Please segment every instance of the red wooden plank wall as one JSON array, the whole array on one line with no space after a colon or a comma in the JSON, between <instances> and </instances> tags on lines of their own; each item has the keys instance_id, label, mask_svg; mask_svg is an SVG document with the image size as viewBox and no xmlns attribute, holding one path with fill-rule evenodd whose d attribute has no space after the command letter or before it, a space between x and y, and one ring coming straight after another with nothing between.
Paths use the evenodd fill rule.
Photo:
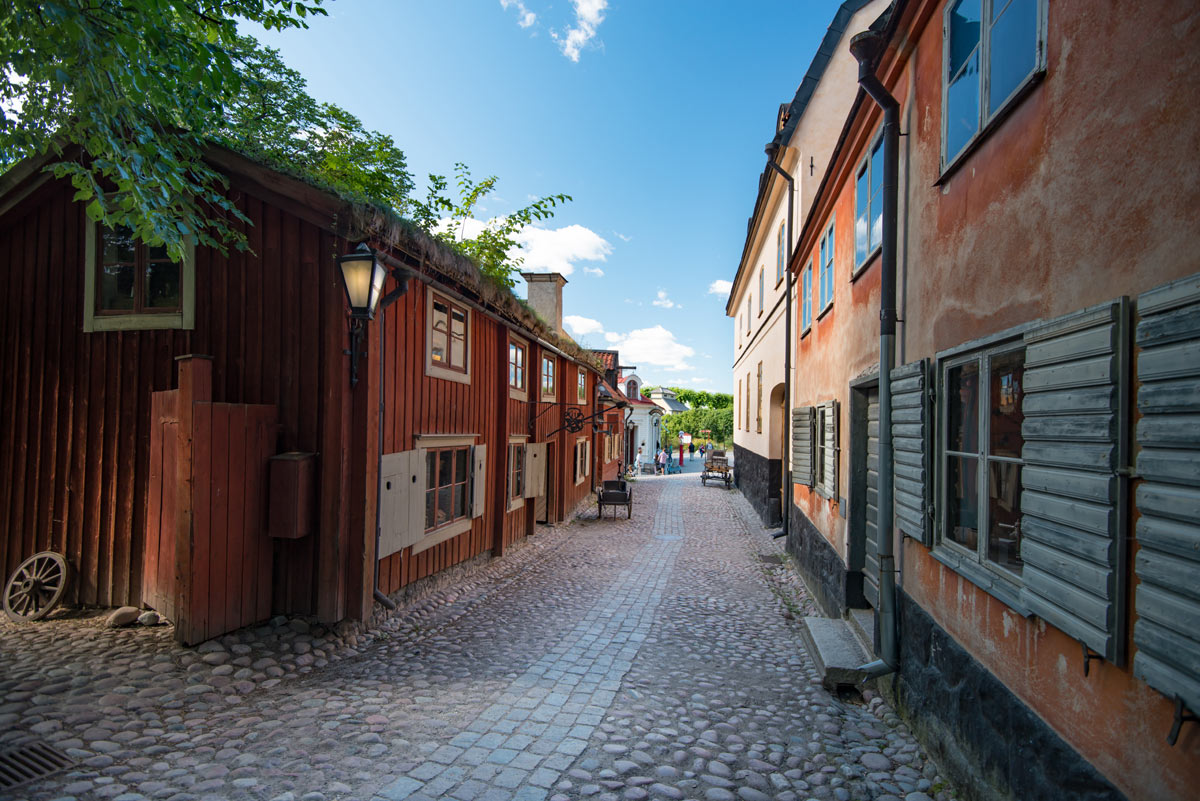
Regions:
<instances>
[{"instance_id":1,"label":"red wooden plank wall","mask_svg":"<svg viewBox=\"0 0 1200 801\"><path fill-rule=\"evenodd\" d=\"M325 499L340 494L345 484L342 460L347 422L348 365L340 350L348 344L343 295L332 256L349 248L333 235L251 195L237 195L238 204L254 224L246 230L251 252L232 252L226 257L202 248L196 254L196 330L82 333L85 218L68 185L51 181L0 219L0 278L7 290L0 298L0 477L0 569L5 577L28 555L44 549L66 553L77 573L68 601L91 605L140 604L150 465L151 393L173 388L176 356L193 352L213 355L213 401L278 405L281 428L273 447L331 454L333 472L324 480L319 536L276 543L274 610L301 613L316 611L320 543L347 536L345 518Z\"/></svg>"}]
</instances>

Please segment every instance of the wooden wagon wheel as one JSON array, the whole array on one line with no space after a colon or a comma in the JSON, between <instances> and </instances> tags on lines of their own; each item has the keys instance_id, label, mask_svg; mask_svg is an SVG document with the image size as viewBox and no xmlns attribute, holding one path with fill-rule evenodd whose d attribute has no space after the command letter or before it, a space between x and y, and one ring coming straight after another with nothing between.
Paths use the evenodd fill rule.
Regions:
<instances>
[{"instance_id":1,"label":"wooden wagon wheel","mask_svg":"<svg viewBox=\"0 0 1200 801\"><path fill-rule=\"evenodd\" d=\"M61 554L47 551L36 554L23 561L6 584L3 596L3 609L12 621L21 622L37 620L45 616L56 607L64 595L70 576L69 564Z\"/></svg>"}]
</instances>

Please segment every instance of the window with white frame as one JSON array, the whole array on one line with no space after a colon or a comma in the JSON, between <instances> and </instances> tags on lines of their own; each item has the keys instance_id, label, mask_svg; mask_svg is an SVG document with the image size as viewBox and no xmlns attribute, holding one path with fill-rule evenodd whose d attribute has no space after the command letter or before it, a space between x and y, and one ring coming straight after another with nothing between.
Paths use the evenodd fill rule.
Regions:
<instances>
[{"instance_id":1,"label":"window with white frame","mask_svg":"<svg viewBox=\"0 0 1200 801\"><path fill-rule=\"evenodd\" d=\"M784 272L786 268L785 261L786 246L785 233L785 224L781 223L779 227L777 239L777 282L782 281L784 277Z\"/></svg>"},{"instance_id":2,"label":"window with white frame","mask_svg":"<svg viewBox=\"0 0 1200 801\"><path fill-rule=\"evenodd\" d=\"M554 356L550 355L543 355L542 361L541 382L541 393L543 397L553 398L556 393L556 382L555 378L556 366L556 361Z\"/></svg>"},{"instance_id":3,"label":"window with white frame","mask_svg":"<svg viewBox=\"0 0 1200 801\"><path fill-rule=\"evenodd\" d=\"M586 371L582 368L578 368L577 375L577 403L581 404L585 404L587 399L587 382Z\"/></svg>"},{"instance_id":4,"label":"window with white frame","mask_svg":"<svg viewBox=\"0 0 1200 801\"><path fill-rule=\"evenodd\" d=\"M526 388L526 374L527 346L523 343L510 338L508 352L508 381L510 390L520 393L524 393Z\"/></svg>"},{"instance_id":5,"label":"window with white frame","mask_svg":"<svg viewBox=\"0 0 1200 801\"><path fill-rule=\"evenodd\" d=\"M747 336L750 333L751 327L752 294L747 297L745 309L745 328Z\"/></svg>"},{"instance_id":6,"label":"window with white frame","mask_svg":"<svg viewBox=\"0 0 1200 801\"><path fill-rule=\"evenodd\" d=\"M1023 392L1025 349L1020 340L952 359L941 364L942 430L940 454L942 482L941 544L972 560L1018 579L1022 573L1021 544L1021 511Z\"/></svg>"},{"instance_id":7,"label":"window with white frame","mask_svg":"<svg viewBox=\"0 0 1200 801\"><path fill-rule=\"evenodd\" d=\"M820 241L819 254L820 263L819 272L819 290L820 294L819 307L822 312L833 303L833 278L834 256L834 222L831 221L825 234Z\"/></svg>"},{"instance_id":8,"label":"window with white frame","mask_svg":"<svg viewBox=\"0 0 1200 801\"><path fill-rule=\"evenodd\" d=\"M759 297L758 312L760 316L764 309L764 302L763 300L765 292L765 268L760 267L759 280Z\"/></svg>"},{"instance_id":9,"label":"window with white frame","mask_svg":"<svg viewBox=\"0 0 1200 801\"><path fill-rule=\"evenodd\" d=\"M1046 0L959 0L948 4L944 15L943 92L943 166L950 165L1035 75L1044 68L1045 51L1042 31Z\"/></svg>"},{"instance_id":10,"label":"window with white frame","mask_svg":"<svg viewBox=\"0 0 1200 801\"><path fill-rule=\"evenodd\" d=\"M470 311L464 306L432 291L427 292L426 371L428 375L463 383L469 383L469 333Z\"/></svg>"},{"instance_id":11,"label":"window with white frame","mask_svg":"<svg viewBox=\"0 0 1200 801\"><path fill-rule=\"evenodd\" d=\"M883 141L880 137L861 164L857 173L855 192L856 215L855 220L855 267L861 266L881 246L882 226Z\"/></svg>"},{"instance_id":12,"label":"window with white frame","mask_svg":"<svg viewBox=\"0 0 1200 801\"><path fill-rule=\"evenodd\" d=\"M575 476L574 480L576 484L580 483L590 475L591 447L590 441L585 437L579 437L576 441L574 452Z\"/></svg>"},{"instance_id":13,"label":"window with white frame","mask_svg":"<svg viewBox=\"0 0 1200 801\"><path fill-rule=\"evenodd\" d=\"M508 469L508 498L510 511L521 506L524 502L524 492L526 447L524 441L510 441L508 448L509 452Z\"/></svg>"},{"instance_id":14,"label":"window with white frame","mask_svg":"<svg viewBox=\"0 0 1200 801\"><path fill-rule=\"evenodd\" d=\"M802 296L801 304L802 314L802 331L809 329L812 322L812 281L813 269L810 264L804 270L802 274L801 286Z\"/></svg>"},{"instance_id":15,"label":"window with white frame","mask_svg":"<svg viewBox=\"0 0 1200 801\"><path fill-rule=\"evenodd\" d=\"M757 433L762 433L762 425L763 421L762 417L763 385L763 362L759 361L757 367L757 387L756 420L756 429Z\"/></svg>"}]
</instances>

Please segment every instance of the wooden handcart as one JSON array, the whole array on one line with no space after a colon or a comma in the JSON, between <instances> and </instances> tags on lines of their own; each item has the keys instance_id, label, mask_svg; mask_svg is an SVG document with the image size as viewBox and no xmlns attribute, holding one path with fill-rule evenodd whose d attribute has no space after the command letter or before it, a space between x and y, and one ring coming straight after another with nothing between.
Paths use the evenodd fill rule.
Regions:
<instances>
[{"instance_id":1,"label":"wooden handcart","mask_svg":"<svg viewBox=\"0 0 1200 801\"><path fill-rule=\"evenodd\" d=\"M726 488L731 487L733 478L732 468L728 462L725 451L721 450L715 450L705 458L704 470L701 475L702 484L706 486L708 480L720 481L724 482Z\"/></svg>"}]
</instances>

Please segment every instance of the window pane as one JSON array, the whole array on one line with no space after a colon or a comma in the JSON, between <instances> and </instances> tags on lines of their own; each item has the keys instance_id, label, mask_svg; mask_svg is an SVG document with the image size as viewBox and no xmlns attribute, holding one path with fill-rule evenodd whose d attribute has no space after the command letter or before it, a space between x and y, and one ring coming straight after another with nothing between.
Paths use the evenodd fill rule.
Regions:
<instances>
[{"instance_id":1,"label":"window pane","mask_svg":"<svg viewBox=\"0 0 1200 801\"><path fill-rule=\"evenodd\" d=\"M987 559L1013 572L1020 573L1023 565L1020 555L1020 494L1021 464L994 461L989 463L989 526Z\"/></svg>"},{"instance_id":2,"label":"window pane","mask_svg":"<svg viewBox=\"0 0 1200 801\"><path fill-rule=\"evenodd\" d=\"M135 267L131 264L112 264L103 266L101 278L100 299L100 310L134 310L135 278Z\"/></svg>"},{"instance_id":3,"label":"window pane","mask_svg":"<svg viewBox=\"0 0 1200 801\"><path fill-rule=\"evenodd\" d=\"M453 451L440 451L439 456L437 487L445 487L453 483Z\"/></svg>"},{"instance_id":4,"label":"window pane","mask_svg":"<svg viewBox=\"0 0 1200 801\"><path fill-rule=\"evenodd\" d=\"M170 309L180 309L180 264L168 262L156 262L147 265L144 281L145 301L145 306L149 308Z\"/></svg>"},{"instance_id":5,"label":"window pane","mask_svg":"<svg viewBox=\"0 0 1200 801\"><path fill-rule=\"evenodd\" d=\"M1022 425L1022 394L1024 350L993 356L990 360L991 369L990 410L990 432L989 455L1020 458L1023 444Z\"/></svg>"},{"instance_id":6,"label":"window pane","mask_svg":"<svg viewBox=\"0 0 1200 801\"><path fill-rule=\"evenodd\" d=\"M465 369L466 365L465 361L466 313L458 308L451 308L451 315L452 324L450 346L449 362L452 367Z\"/></svg>"},{"instance_id":7,"label":"window pane","mask_svg":"<svg viewBox=\"0 0 1200 801\"><path fill-rule=\"evenodd\" d=\"M467 480L468 464L468 449L465 448L455 451L455 483L462 483Z\"/></svg>"},{"instance_id":8,"label":"window pane","mask_svg":"<svg viewBox=\"0 0 1200 801\"><path fill-rule=\"evenodd\" d=\"M131 263L135 260L135 244L131 229L122 227L117 229L104 229L102 233L103 241L103 264L109 264L122 262Z\"/></svg>"},{"instance_id":9,"label":"window pane","mask_svg":"<svg viewBox=\"0 0 1200 801\"><path fill-rule=\"evenodd\" d=\"M426 488L431 489L437 486L436 482L437 472L436 466L437 464L437 451L428 451L427 453L426 476L427 474Z\"/></svg>"},{"instance_id":10,"label":"window pane","mask_svg":"<svg viewBox=\"0 0 1200 801\"><path fill-rule=\"evenodd\" d=\"M870 233L869 246L872 250L882 242L882 207L883 195L882 191L883 171L882 139L871 153L871 160Z\"/></svg>"},{"instance_id":11,"label":"window pane","mask_svg":"<svg viewBox=\"0 0 1200 801\"><path fill-rule=\"evenodd\" d=\"M978 129L979 119L979 101L980 83L978 70L979 66L979 55L977 50L970 57L964 69L947 88L946 107L946 159L951 159L959 153Z\"/></svg>"},{"instance_id":12,"label":"window pane","mask_svg":"<svg viewBox=\"0 0 1200 801\"><path fill-rule=\"evenodd\" d=\"M437 521L437 525L441 526L449 522L453 519L453 487L443 487L438 490Z\"/></svg>"},{"instance_id":13,"label":"window pane","mask_svg":"<svg viewBox=\"0 0 1200 801\"><path fill-rule=\"evenodd\" d=\"M436 491L426 491L425 530L433 529L437 524L436 515Z\"/></svg>"},{"instance_id":14,"label":"window pane","mask_svg":"<svg viewBox=\"0 0 1200 801\"><path fill-rule=\"evenodd\" d=\"M971 55L980 42L981 19L980 0L960 0L951 12L949 19L949 62L947 66L947 75L952 79Z\"/></svg>"},{"instance_id":15,"label":"window pane","mask_svg":"<svg viewBox=\"0 0 1200 801\"><path fill-rule=\"evenodd\" d=\"M454 495L454 518L459 519L465 517L467 513L467 507L466 503L467 493L467 488L465 484L455 486Z\"/></svg>"},{"instance_id":16,"label":"window pane","mask_svg":"<svg viewBox=\"0 0 1200 801\"><path fill-rule=\"evenodd\" d=\"M868 211L870 194L868 189L869 171L865 168L859 176L856 185L856 213L855 232L856 252L855 263L860 264L864 261L869 251L868 244Z\"/></svg>"},{"instance_id":17,"label":"window pane","mask_svg":"<svg viewBox=\"0 0 1200 801\"><path fill-rule=\"evenodd\" d=\"M946 484L947 507L946 538L974 551L978 543L978 458L974 457L947 455Z\"/></svg>"},{"instance_id":18,"label":"window pane","mask_svg":"<svg viewBox=\"0 0 1200 801\"><path fill-rule=\"evenodd\" d=\"M989 116L997 110L1019 85L1034 69L1036 60L1037 12L1037 0L1012 0L1000 13L993 25L990 35L989 66L990 83L989 92Z\"/></svg>"},{"instance_id":19,"label":"window pane","mask_svg":"<svg viewBox=\"0 0 1200 801\"><path fill-rule=\"evenodd\" d=\"M979 449L978 428L979 406L979 366L976 361L948 369L946 385L947 421L947 450L976 453Z\"/></svg>"}]
</instances>

